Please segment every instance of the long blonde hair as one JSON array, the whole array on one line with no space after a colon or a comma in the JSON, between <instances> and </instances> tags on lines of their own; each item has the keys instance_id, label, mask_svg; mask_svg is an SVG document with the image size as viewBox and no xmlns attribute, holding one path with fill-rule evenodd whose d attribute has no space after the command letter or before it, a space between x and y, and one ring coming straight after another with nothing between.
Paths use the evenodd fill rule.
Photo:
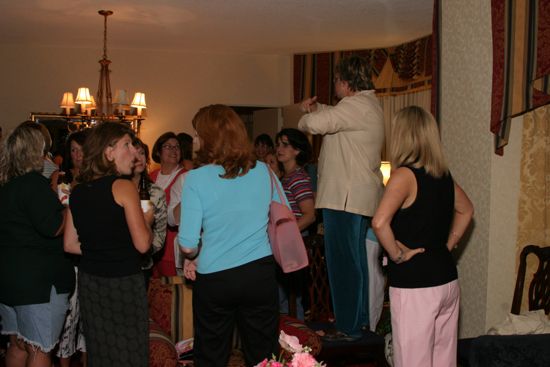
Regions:
<instances>
[{"instance_id":1,"label":"long blonde hair","mask_svg":"<svg viewBox=\"0 0 550 367\"><path fill-rule=\"evenodd\" d=\"M5 138L1 145L0 158L0 186L17 177L33 171L41 172L44 166L43 151L45 144L44 138L41 132L40 127L37 123L30 121L26 121L17 126L9 136Z\"/></svg>"},{"instance_id":2,"label":"long blonde hair","mask_svg":"<svg viewBox=\"0 0 550 367\"><path fill-rule=\"evenodd\" d=\"M409 106L400 110L394 118L392 124L392 129L390 149L390 158L392 167L409 166L417 168L424 168L427 173L435 177L440 177L448 173L448 167L444 156L439 134L439 130L436 121L430 113L418 106Z\"/></svg>"}]
</instances>

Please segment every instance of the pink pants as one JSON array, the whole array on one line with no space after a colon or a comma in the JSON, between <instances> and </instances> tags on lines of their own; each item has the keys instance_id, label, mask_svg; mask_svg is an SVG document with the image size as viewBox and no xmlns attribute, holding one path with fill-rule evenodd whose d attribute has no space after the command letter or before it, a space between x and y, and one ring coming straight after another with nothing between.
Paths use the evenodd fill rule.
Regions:
<instances>
[{"instance_id":1,"label":"pink pants","mask_svg":"<svg viewBox=\"0 0 550 367\"><path fill-rule=\"evenodd\" d=\"M457 279L441 286L423 288L398 288L390 287L389 292L390 296L393 348L393 357L394 367L456 367L457 356L456 352L460 291Z\"/></svg>"}]
</instances>

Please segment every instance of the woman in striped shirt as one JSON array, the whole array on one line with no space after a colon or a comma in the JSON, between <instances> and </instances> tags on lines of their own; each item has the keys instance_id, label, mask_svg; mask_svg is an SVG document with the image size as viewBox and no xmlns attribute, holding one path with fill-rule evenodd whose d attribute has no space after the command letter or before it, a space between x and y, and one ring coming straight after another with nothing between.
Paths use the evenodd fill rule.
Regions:
<instances>
[{"instance_id":1,"label":"woman in striped shirt","mask_svg":"<svg viewBox=\"0 0 550 367\"><path fill-rule=\"evenodd\" d=\"M297 220L298 226L304 236L308 235L307 228L315 222L315 217L314 196L310 177L304 169L304 165L308 162L311 156L311 146L305 134L296 129L288 128L280 131L276 137L276 150L277 158L283 168L283 174L281 182L291 208ZM303 320L304 316L304 311L302 303L302 294L304 287L305 271L299 271L295 273L285 274L279 273L279 284L280 312L285 313L289 312L288 297L288 292L295 292L296 296L296 317Z\"/></svg>"}]
</instances>

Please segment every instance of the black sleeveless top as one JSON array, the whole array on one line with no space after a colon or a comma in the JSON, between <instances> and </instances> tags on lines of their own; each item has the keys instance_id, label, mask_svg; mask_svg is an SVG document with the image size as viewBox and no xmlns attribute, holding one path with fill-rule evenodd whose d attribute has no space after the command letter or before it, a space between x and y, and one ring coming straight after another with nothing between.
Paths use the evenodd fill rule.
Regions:
<instances>
[{"instance_id":1,"label":"black sleeveless top","mask_svg":"<svg viewBox=\"0 0 550 367\"><path fill-rule=\"evenodd\" d=\"M79 268L81 272L106 277L116 277L136 274L141 272L141 255L133 245L123 208L115 202L112 192L112 186L115 180L121 178L114 176L106 176L90 182L76 185L70 197L70 207L74 222L81 244L82 255Z\"/></svg>"},{"instance_id":2,"label":"black sleeveless top","mask_svg":"<svg viewBox=\"0 0 550 367\"><path fill-rule=\"evenodd\" d=\"M415 255L410 261L400 264L396 264L390 261L388 265L388 278L390 286L401 288L418 288L442 285L457 279L457 272L454 260L446 245L454 214L454 183L450 173L439 178L428 175L423 168L418 169L411 167L406 167L414 173L417 185L417 193L415 201L408 207L397 211L391 223L395 238L411 249L425 247L425 252Z\"/></svg>"}]
</instances>

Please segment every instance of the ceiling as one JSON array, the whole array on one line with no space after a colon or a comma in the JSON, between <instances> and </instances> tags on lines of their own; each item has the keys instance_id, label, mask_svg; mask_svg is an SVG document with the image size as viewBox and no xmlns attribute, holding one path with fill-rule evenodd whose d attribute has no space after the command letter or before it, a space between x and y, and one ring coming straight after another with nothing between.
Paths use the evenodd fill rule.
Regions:
<instances>
[{"instance_id":1,"label":"ceiling","mask_svg":"<svg viewBox=\"0 0 550 367\"><path fill-rule=\"evenodd\" d=\"M0 0L0 45L28 44L52 47L69 47L102 48L103 36L103 18L96 12L100 9L114 10L114 14L108 18L108 49L120 49L160 50L225 53L286 54L368 48L387 47L416 39L431 33L433 0L115 0L106 1L94 0Z\"/></svg>"}]
</instances>

